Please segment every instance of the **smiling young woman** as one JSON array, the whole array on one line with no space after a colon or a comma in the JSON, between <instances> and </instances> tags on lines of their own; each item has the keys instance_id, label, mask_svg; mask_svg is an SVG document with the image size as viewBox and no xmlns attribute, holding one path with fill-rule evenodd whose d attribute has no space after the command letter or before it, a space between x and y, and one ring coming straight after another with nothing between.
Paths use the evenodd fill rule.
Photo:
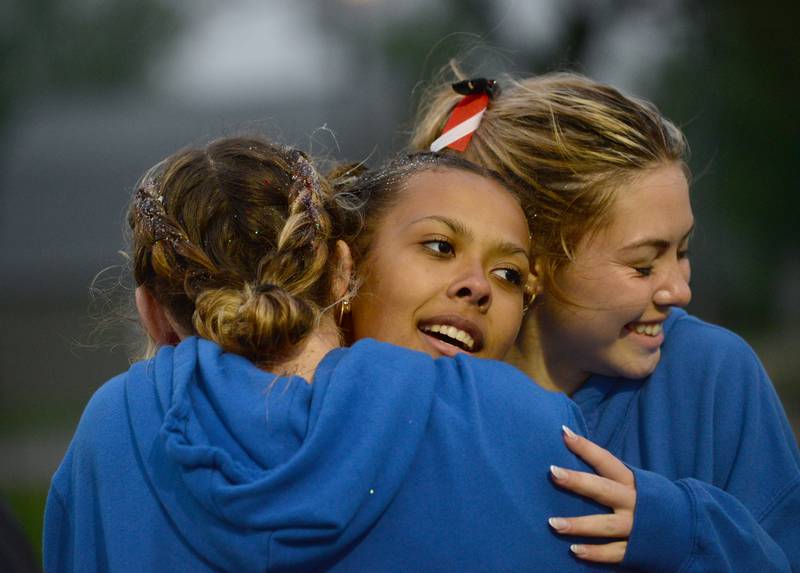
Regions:
<instances>
[{"instance_id":1,"label":"smiling young woman","mask_svg":"<svg viewBox=\"0 0 800 573\"><path fill-rule=\"evenodd\" d=\"M497 180L454 166L434 166L424 170L409 175L402 185L402 198L377 217L366 254L356 267L361 280L357 296L352 301L352 334L355 339L372 337L422 351L434 356L453 356L461 351L479 357L502 358L513 345L521 323L525 283L529 272L529 233L525 215L516 197ZM374 178L363 183L364 188L380 184Z\"/></svg>"},{"instance_id":2,"label":"smiling young woman","mask_svg":"<svg viewBox=\"0 0 800 573\"><path fill-rule=\"evenodd\" d=\"M425 99L411 145L416 150L452 145L448 150L496 171L521 188L532 231L532 287L536 298L524 320L519 341L508 358L544 386L569 394L582 409L592 438L608 452L583 439L564 434L566 443L594 466L600 476L554 471L557 484L614 508L614 514L550 521L557 533L619 538L614 543L580 544L572 549L582 559L617 563L652 572L694 571L800 571L800 457L793 433L765 370L749 346L735 334L692 317L682 310L691 298L688 246L694 223L688 192L687 146L683 133L648 102L626 96L614 88L575 74L560 73L504 82L474 80L433 87ZM464 115L481 101L479 122Z\"/></svg>"},{"instance_id":3,"label":"smiling young woman","mask_svg":"<svg viewBox=\"0 0 800 573\"><path fill-rule=\"evenodd\" d=\"M518 345L510 359L545 387L572 394L593 374L638 379L646 377L657 368L664 339L663 325L672 307L683 307L690 302L688 243L694 223L685 171L678 163L666 163L641 172L622 184L608 214L609 223L582 238L578 244L571 262L559 269L557 279L561 296L542 296L527 321ZM537 280L538 291L544 291Z\"/></svg>"}]
</instances>

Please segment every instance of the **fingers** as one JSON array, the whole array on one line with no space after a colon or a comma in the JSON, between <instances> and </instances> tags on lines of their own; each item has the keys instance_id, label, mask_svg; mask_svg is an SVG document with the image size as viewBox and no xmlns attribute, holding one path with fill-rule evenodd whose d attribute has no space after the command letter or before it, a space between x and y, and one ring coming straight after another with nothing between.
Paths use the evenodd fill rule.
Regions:
<instances>
[{"instance_id":1,"label":"fingers","mask_svg":"<svg viewBox=\"0 0 800 573\"><path fill-rule=\"evenodd\" d=\"M573 544L570 549L578 558L599 563L618 563L623 560L627 547L627 538L631 535L636 497L635 479L631 470L609 452L583 437L577 435L566 426L562 426L564 441L568 448L593 468L599 475L550 466L552 478L560 487L596 501L612 509L613 513L569 518L556 517L549 519L550 525L560 534L594 537L618 537L626 540L601 545L587 544Z\"/></svg>"},{"instance_id":2,"label":"fingers","mask_svg":"<svg viewBox=\"0 0 800 573\"><path fill-rule=\"evenodd\" d=\"M623 561L627 546L627 541L620 541L602 545L572 544L569 549L578 557L584 560L602 563L619 563Z\"/></svg>"},{"instance_id":3,"label":"fingers","mask_svg":"<svg viewBox=\"0 0 800 573\"><path fill-rule=\"evenodd\" d=\"M590 498L614 510L626 510L633 511L636 500L636 491L634 487L622 484L607 478L588 473L569 470L556 466L550 466L551 474L555 482L561 487L583 496Z\"/></svg>"},{"instance_id":4,"label":"fingers","mask_svg":"<svg viewBox=\"0 0 800 573\"><path fill-rule=\"evenodd\" d=\"M602 514L568 518L555 517L548 520L549 525L560 534L565 534L588 537L628 537L631 533L633 522L633 517L631 513L626 512L622 513Z\"/></svg>"},{"instance_id":5,"label":"fingers","mask_svg":"<svg viewBox=\"0 0 800 573\"><path fill-rule=\"evenodd\" d=\"M634 476L630 469L623 463L609 452L586 438L576 434L566 426L562 426L563 434L565 443L570 450L581 458L595 470L599 475L630 486L634 486Z\"/></svg>"}]
</instances>

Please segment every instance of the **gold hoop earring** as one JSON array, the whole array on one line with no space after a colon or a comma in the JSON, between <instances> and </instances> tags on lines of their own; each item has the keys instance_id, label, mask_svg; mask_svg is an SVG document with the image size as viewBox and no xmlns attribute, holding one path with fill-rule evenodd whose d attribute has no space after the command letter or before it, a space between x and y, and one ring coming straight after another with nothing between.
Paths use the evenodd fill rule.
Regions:
<instances>
[{"instance_id":1,"label":"gold hoop earring","mask_svg":"<svg viewBox=\"0 0 800 573\"><path fill-rule=\"evenodd\" d=\"M523 313L526 313L529 309L535 300L538 294L534 292L529 294L527 300L524 302L523 307Z\"/></svg>"},{"instance_id":2,"label":"gold hoop earring","mask_svg":"<svg viewBox=\"0 0 800 573\"><path fill-rule=\"evenodd\" d=\"M341 326L345 315L351 313L351 304L349 299L343 299L339 304L339 309L337 323L338 326Z\"/></svg>"}]
</instances>

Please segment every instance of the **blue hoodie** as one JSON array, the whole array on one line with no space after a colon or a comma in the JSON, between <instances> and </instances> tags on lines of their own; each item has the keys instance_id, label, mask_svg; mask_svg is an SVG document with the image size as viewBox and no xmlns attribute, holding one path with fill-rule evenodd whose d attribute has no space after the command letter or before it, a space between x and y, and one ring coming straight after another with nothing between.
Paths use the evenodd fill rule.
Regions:
<instances>
[{"instance_id":1,"label":"blue hoodie","mask_svg":"<svg viewBox=\"0 0 800 573\"><path fill-rule=\"evenodd\" d=\"M64 460L54 476L46 507L44 548L46 571L236 571L588 571L605 569L578 561L569 553L569 541L548 529L547 517L597 513L597 506L558 490L547 477L549 464L587 470L562 444L561 424L583 430L578 408L564 396L542 390L515 369L498 362L467 357L434 360L426 355L369 340L329 353L317 370L313 386L298 378L279 378L203 339L189 338L176 347L164 347L153 360L138 363L100 388L88 404Z\"/></svg>"},{"instance_id":2,"label":"blue hoodie","mask_svg":"<svg viewBox=\"0 0 800 573\"><path fill-rule=\"evenodd\" d=\"M717 573L728 571L755 572L800 571L800 457L794 435L767 374L751 348L735 334L674 309L664 325L665 338L658 367L652 375L640 381L593 376L573 396L584 414L591 438L633 467L638 492L633 528L624 563L654 573L705 571Z\"/></svg>"}]
</instances>

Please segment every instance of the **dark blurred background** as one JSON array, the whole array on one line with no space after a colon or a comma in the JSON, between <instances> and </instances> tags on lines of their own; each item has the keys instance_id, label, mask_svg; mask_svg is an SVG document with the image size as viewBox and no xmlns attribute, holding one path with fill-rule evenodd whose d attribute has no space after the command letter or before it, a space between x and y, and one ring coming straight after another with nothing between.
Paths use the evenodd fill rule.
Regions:
<instances>
[{"instance_id":1,"label":"dark blurred background","mask_svg":"<svg viewBox=\"0 0 800 573\"><path fill-rule=\"evenodd\" d=\"M698 223L693 249L693 313L738 331L755 347L771 375L796 429L800 418L800 233L796 230L800 199L795 170L800 163L800 53L796 32L797 4L786 1L773 6L741 0L651 2L584 0L351 0L304 2L249 0L179 2L175 0L8 0L0 6L0 306L3 319L0 340L0 496L15 511L37 552L40 546L41 515L49 479L64 452L83 406L99 384L127 367L134 323L116 318L125 297L123 219L131 189L140 174L161 157L188 143L201 143L216 136L255 131L326 157L375 162L404 146L418 99L427 82L452 56L460 57L476 76L504 71L527 75L561 69L574 69L652 100L685 130L692 146L693 197Z\"/></svg>"}]
</instances>

